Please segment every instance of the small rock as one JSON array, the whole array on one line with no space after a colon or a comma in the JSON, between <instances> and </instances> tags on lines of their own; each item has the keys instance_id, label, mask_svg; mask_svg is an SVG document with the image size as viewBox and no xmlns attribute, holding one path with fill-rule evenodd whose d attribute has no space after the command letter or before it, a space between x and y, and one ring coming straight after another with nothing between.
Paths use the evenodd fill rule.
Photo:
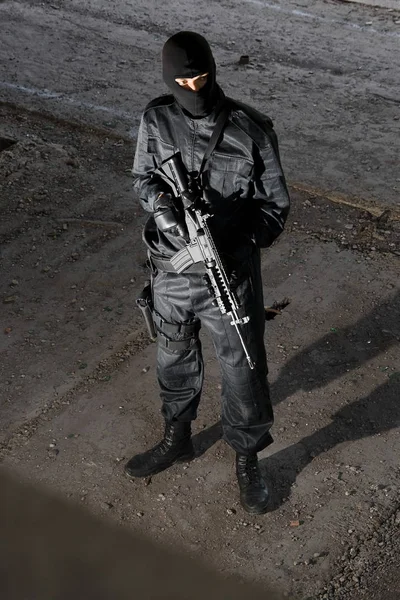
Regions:
<instances>
[{"instance_id":1,"label":"small rock","mask_svg":"<svg viewBox=\"0 0 400 600\"><path fill-rule=\"evenodd\" d=\"M7 334L11 333L12 329L12 327L7 327L4 329L4 333Z\"/></svg>"},{"instance_id":2,"label":"small rock","mask_svg":"<svg viewBox=\"0 0 400 600\"><path fill-rule=\"evenodd\" d=\"M3 303L5 304L14 303L16 300L16 296L8 296L3 299Z\"/></svg>"},{"instance_id":3,"label":"small rock","mask_svg":"<svg viewBox=\"0 0 400 600\"><path fill-rule=\"evenodd\" d=\"M290 527L299 527L301 523L300 520L294 520L290 521Z\"/></svg>"},{"instance_id":4,"label":"small rock","mask_svg":"<svg viewBox=\"0 0 400 600\"><path fill-rule=\"evenodd\" d=\"M228 515L232 515L236 514L236 510L234 509L228 508L226 511Z\"/></svg>"},{"instance_id":5,"label":"small rock","mask_svg":"<svg viewBox=\"0 0 400 600\"><path fill-rule=\"evenodd\" d=\"M144 515L144 513L140 511L136 513L138 517L143 517Z\"/></svg>"},{"instance_id":6,"label":"small rock","mask_svg":"<svg viewBox=\"0 0 400 600\"><path fill-rule=\"evenodd\" d=\"M147 373L149 371L150 367L148 366L147 366L143 368L142 371L143 373Z\"/></svg>"},{"instance_id":7,"label":"small rock","mask_svg":"<svg viewBox=\"0 0 400 600\"><path fill-rule=\"evenodd\" d=\"M75 159L71 157L70 157L66 159L65 164L69 166L71 166L77 168L79 167L79 162Z\"/></svg>"}]
</instances>

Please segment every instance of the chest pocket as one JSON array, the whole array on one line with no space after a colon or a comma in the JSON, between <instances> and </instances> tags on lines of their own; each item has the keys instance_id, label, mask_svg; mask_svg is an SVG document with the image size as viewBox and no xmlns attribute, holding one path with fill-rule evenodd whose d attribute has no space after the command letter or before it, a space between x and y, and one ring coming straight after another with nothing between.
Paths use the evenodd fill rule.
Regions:
<instances>
[{"instance_id":1,"label":"chest pocket","mask_svg":"<svg viewBox=\"0 0 400 600\"><path fill-rule=\"evenodd\" d=\"M158 166L165 160L171 157L175 153L175 149L173 144L166 142L158 137L149 137L147 145L147 152L153 155Z\"/></svg>"},{"instance_id":2,"label":"chest pocket","mask_svg":"<svg viewBox=\"0 0 400 600\"><path fill-rule=\"evenodd\" d=\"M246 198L249 194L253 169L253 162L243 157L234 157L217 153L213 153L208 162L206 171L203 174L203 188L208 196L209 202L213 205L237 200L241 198Z\"/></svg>"}]
</instances>

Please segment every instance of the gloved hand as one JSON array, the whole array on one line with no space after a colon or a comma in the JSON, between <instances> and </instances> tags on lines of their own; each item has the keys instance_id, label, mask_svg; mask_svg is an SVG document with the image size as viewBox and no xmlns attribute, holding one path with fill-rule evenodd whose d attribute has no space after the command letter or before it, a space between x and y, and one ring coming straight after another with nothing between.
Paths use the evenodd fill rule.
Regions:
<instances>
[{"instance_id":1,"label":"gloved hand","mask_svg":"<svg viewBox=\"0 0 400 600\"><path fill-rule=\"evenodd\" d=\"M231 289L237 288L238 274L237 270L232 270L229 277L229 281Z\"/></svg>"},{"instance_id":2,"label":"gloved hand","mask_svg":"<svg viewBox=\"0 0 400 600\"><path fill-rule=\"evenodd\" d=\"M154 217L156 225L160 231L167 232L180 235L186 239L188 238L188 233L183 214L176 206L172 194L166 193L161 193L154 202Z\"/></svg>"},{"instance_id":3,"label":"gloved hand","mask_svg":"<svg viewBox=\"0 0 400 600\"><path fill-rule=\"evenodd\" d=\"M213 298L212 302L210 303L214 306L218 306L218 302L215 297L215 292L212 286L211 281L207 273L203 276L203 280L207 288L208 293L211 298Z\"/></svg>"}]
</instances>

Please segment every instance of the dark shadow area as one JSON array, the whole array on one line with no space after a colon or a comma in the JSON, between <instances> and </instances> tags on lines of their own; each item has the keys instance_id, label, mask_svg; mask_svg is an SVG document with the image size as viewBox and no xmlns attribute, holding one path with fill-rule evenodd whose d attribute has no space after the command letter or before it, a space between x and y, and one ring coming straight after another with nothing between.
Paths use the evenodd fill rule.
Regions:
<instances>
[{"instance_id":1,"label":"dark shadow area","mask_svg":"<svg viewBox=\"0 0 400 600\"><path fill-rule=\"evenodd\" d=\"M0 469L0 598L8 600L131 600L135 598L153 600L205 600L218 600L225 598L232 600L278 600L283 597L275 594L264 580L263 587L254 587L241 578L218 572L193 552L188 552L184 545L180 550L172 543L162 545L153 538L150 525L145 532L134 531L110 518L101 518L83 506L32 483L20 481L21 477Z\"/></svg>"},{"instance_id":2,"label":"dark shadow area","mask_svg":"<svg viewBox=\"0 0 400 600\"><path fill-rule=\"evenodd\" d=\"M357 368L396 344L400 338L400 291L378 306L354 324L341 330L340 322L336 321L337 331L331 332L309 346L291 359L284 365L276 382L271 385L271 396L273 404L277 404L299 390L309 391L320 388L351 370ZM309 451L316 455L322 452L325 444L327 450L343 441L358 439L397 426L392 423L389 427L385 427L385 419L392 420L389 411L398 416L400 397L400 380L395 373L385 386L378 388L369 398L360 400L342 409L334 416L332 426L326 427L287 449L270 458L272 466L278 461L279 465L276 486L279 498L277 507L288 494L297 474L312 460ZM197 457L200 457L222 437L222 427L220 421L192 437ZM370 434L365 424L365 412L371 411L380 401L377 418ZM379 401L378 396L385 393L383 387L390 389L391 397L384 397ZM343 426L347 419L355 419L350 429ZM396 380L398 382L397 393L394 388Z\"/></svg>"},{"instance_id":3,"label":"dark shadow area","mask_svg":"<svg viewBox=\"0 0 400 600\"><path fill-rule=\"evenodd\" d=\"M222 438L222 425L220 420L213 425L205 429L193 436L193 443L195 451L195 457L197 458L203 455L208 450L218 441Z\"/></svg>"},{"instance_id":4,"label":"dark shadow area","mask_svg":"<svg viewBox=\"0 0 400 600\"><path fill-rule=\"evenodd\" d=\"M317 456L328 451L343 442L358 440L391 430L400 426L400 374L395 374L369 395L345 406L332 415L332 422L328 425L304 438L297 443L261 461L260 465L267 480L271 483L272 495L271 511L276 510L290 494L291 487L300 472Z\"/></svg>"},{"instance_id":5,"label":"dark shadow area","mask_svg":"<svg viewBox=\"0 0 400 600\"><path fill-rule=\"evenodd\" d=\"M400 291L385 302L374 307L372 311L350 326L341 329L339 317L332 323L332 327L336 329L327 334L297 354L284 365L277 381L271 384L271 397L273 404L277 404L299 390L309 391L324 387L330 382L340 377L347 372L355 369L387 350L398 342L400 338Z\"/></svg>"},{"instance_id":6,"label":"dark shadow area","mask_svg":"<svg viewBox=\"0 0 400 600\"><path fill-rule=\"evenodd\" d=\"M16 143L16 140L9 139L0 137L0 152L9 148Z\"/></svg>"}]
</instances>

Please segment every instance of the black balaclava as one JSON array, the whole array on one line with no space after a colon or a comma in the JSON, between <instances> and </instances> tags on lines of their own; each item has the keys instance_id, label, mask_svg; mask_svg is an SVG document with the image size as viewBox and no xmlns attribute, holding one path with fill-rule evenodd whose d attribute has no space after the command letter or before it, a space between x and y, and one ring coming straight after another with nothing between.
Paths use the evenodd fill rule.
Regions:
<instances>
[{"instance_id":1,"label":"black balaclava","mask_svg":"<svg viewBox=\"0 0 400 600\"><path fill-rule=\"evenodd\" d=\"M183 31L171 36L164 45L162 53L163 79L173 94L179 105L193 117L201 117L210 114L217 104L221 97L222 91L216 82L216 67L210 46L204 37L194 32ZM206 84L197 92L183 88L176 82L174 78L192 78L207 72L208 76Z\"/></svg>"}]
</instances>

